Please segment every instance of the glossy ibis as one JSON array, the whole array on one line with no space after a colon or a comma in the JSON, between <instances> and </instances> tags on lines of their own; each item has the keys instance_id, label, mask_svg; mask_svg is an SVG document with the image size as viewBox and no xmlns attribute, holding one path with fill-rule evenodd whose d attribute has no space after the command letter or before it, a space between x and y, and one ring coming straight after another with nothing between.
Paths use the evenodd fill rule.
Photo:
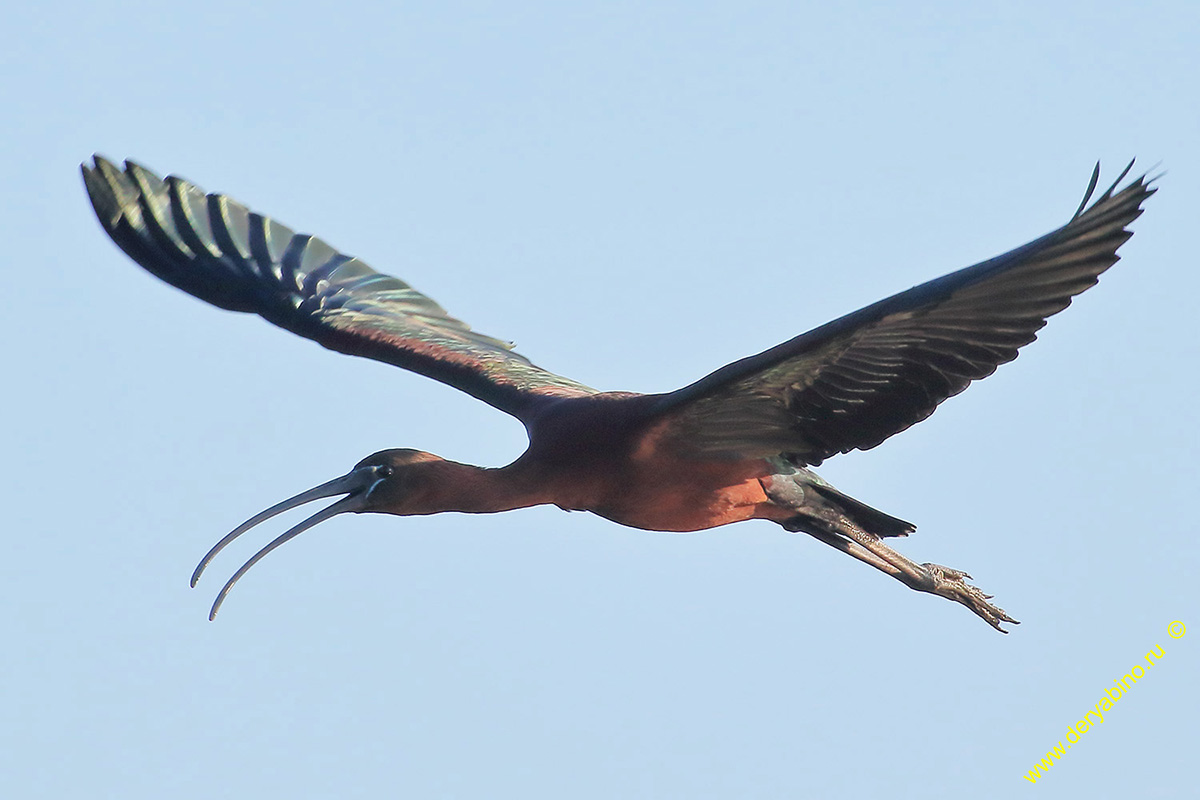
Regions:
<instances>
[{"instance_id":1,"label":"glossy ibis","mask_svg":"<svg viewBox=\"0 0 1200 800\"><path fill-rule=\"evenodd\" d=\"M386 449L364 459L347 474L273 506L240 525L213 547L194 571L192 586L217 552L250 528L286 510L320 498L345 496L271 541L232 576L212 605L211 620L234 583L267 553L323 520L344 512L420 515L452 511L483 514L545 504L591 512L626 526L657 531L695 531L750 519L770 519L789 531L802 531L916 588L963 604L998 630L1014 620L967 580L966 572L908 560L882 541L912 533L916 527L839 492L808 468L838 453L871 448L930 415L938 404L1017 356L1043 325L1112 265L1153 187L1145 175L1120 188L1133 163L1089 206L1099 175L1098 164L1083 201L1068 224L1015 250L894 295L753 356L734 362L683 388L663 394L602 392L539 368L501 340L474 331L401 280L378 272L310 235L300 234L220 194L207 194L179 177L160 178L131 161L121 169L99 156L82 172L95 212L108 235L132 259L166 282L223 309L257 313L272 323L337 351L384 361L446 383L522 420L529 434L528 450L508 467L480 468L409 449Z\"/></svg>"}]
</instances>

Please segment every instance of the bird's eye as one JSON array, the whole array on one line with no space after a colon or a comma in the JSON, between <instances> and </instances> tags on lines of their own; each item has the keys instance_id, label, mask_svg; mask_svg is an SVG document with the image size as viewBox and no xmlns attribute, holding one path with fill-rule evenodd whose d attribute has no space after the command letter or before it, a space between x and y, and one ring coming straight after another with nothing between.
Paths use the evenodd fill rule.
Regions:
<instances>
[{"instance_id":1,"label":"bird's eye","mask_svg":"<svg viewBox=\"0 0 1200 800\"><path fill-rule=\"evenodd\" d=\"M377 467L377 473L380 477L385 479L391 477L394 471L392 466L385 464Z\"/></svg>"}]
</instances>

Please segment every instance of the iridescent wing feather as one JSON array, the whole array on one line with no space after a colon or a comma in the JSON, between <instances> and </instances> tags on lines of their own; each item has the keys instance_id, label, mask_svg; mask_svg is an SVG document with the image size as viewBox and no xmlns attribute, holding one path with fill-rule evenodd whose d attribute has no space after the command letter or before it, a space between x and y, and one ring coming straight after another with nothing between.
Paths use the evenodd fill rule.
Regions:
<instances>
[{"instance_id":1,"label":"iridescent wing feather","mask_svg":"<svg viewBox=\"0 0 1200 800\"><path fill-rule=\"evenodd\" d=\"M86 187L101 225L118 246L145 269L171 284L220 308L257 313L274 324L335 350L392 364L449 384L525 421L544 400L595 394L595 390L540 368L512 350L509 343L474 331L403 281L378 272L312 236L298 233L224 196L206 193L174 175L164 180L128 160L124 171L97 155L94 166L82 165Z\"/></svg>"},{"instance_id":2,"label":"iridescent wing feather","mask_svg":"<svg viewBox=\"0 0 1200 800\"><path fill-rule=\"evenodd\" d=\"M1141 214L1141 205L1155 190L1145 176L1116 191L1132 165L1088 208L1098 177L1098 166L1080 209L1064 227L1010 252L905 291L820 327L762 353L725 366L694 384L659 397L650 416L666 421L662 430L675 452L698 458L735 458L786 454L794 461L815 465L834 454L872 447L929 416L941 402L1017 356L1019 348L1032 341L1048 317L1067 307L1072 298L1096 283L1099 275L1118 260L1116 251L1132 234L1126 227Z\"/></svg>"}]
</instances>

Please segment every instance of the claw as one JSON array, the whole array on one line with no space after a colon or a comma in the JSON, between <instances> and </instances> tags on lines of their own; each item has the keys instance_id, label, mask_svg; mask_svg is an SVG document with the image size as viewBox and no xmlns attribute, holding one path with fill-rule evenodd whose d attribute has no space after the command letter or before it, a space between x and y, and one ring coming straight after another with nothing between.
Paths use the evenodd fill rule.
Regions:
<instances>
[{"instance_id":1,"label":"claw","mask_svg":"<svg viewBox=\"0 0 1200 800\"><path fill-rule=\"evenodd\" d=\"M963 579L970 577L966 572L928 563L922 565L928 572L934 583L931 592L964 605L1001 633L1009 633L1001 627L1000 623L1021 624L1002 609L988 602L994 596L985 594L979 589L966 583Z\"/></svg>"}]
</instances>

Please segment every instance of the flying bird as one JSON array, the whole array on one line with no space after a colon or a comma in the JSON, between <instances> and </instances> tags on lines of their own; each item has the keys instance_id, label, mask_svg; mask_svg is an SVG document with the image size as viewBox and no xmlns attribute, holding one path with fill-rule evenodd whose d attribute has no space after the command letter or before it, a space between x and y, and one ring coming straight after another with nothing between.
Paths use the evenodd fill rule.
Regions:
<instances>
[{"instance_id":1,"label":"flying bird","mask_svg":"<svg viewBox=\"0 0 1200 800\"><path fill-rule=\"evenodd\" d=\"M382 361L439 380L520 419L528 432L528 449L510 465L485 469L410 449L385 449L365 458L348 473L261 511L221 539L196 566L191 586L221 549L251 528L285 511L321 498L341 498L274 539L239 568L217 595L209 617L213 619L233 585L266 554L315 525L344 512L424 515L444 512L491 513L545 504L591 512L623 525L654 531L696 531L751 519L769 519L791 532L804 532L918 590L961 603L999 631L1015 620L956 569L909 560L883 541L911 534L916 527L840 492L810 469L833 455L871 448L929 416L941 402L1014 358L1044 324L1115 263L1145 200L1156 191L1146 174L1121 186L1133 163L1089 206L1100 176L1098 164L1078 210L1064 226L1005 254L911 288L722 368L681 389L659 394L600 391L538 367L504 341L475 331L410 285L220 194L208 194L180 177L161 178L130 160L123 170L98 155L81 169L94 210L105 231L130 258L161 279L217 307L253 314L335 351Z\"/></svg>"}]
</instances>

